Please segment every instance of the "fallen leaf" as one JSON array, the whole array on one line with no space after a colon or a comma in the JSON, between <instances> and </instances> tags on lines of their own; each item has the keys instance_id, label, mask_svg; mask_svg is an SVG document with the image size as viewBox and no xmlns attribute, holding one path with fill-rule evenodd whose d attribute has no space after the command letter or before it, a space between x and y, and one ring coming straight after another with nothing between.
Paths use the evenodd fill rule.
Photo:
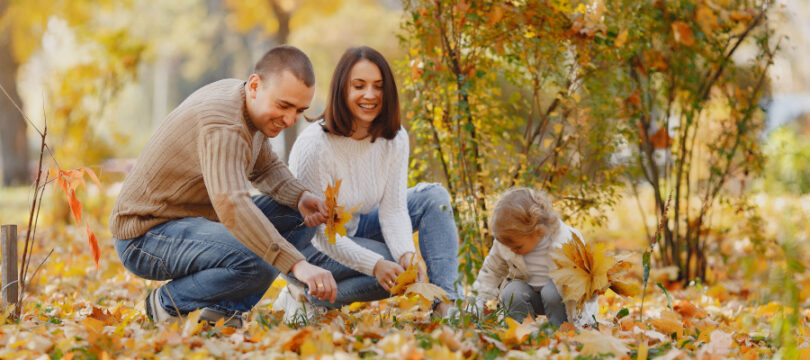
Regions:
<instances>
[{"instance_id":1,"label":"fallen leaf","mask_svg":"<svg viewBox=\"0 0 810 360\"><path fill-rule=\"evenodd\" d=\"M507 328L502 331L501 340L505 346L515 345L523 343L536 328L528 324L521 324L511 318L506 318Z\"/></svg>"},{"instance_id":2,"label":"fallen leaf","mask_svg":"<svg viewBox=\"0 0 810 360\"><path fill-rule=\"evenodd\" d=\"M583 330L581 334L575 337L574 340L583 344L581 351L581 353L585 355L598 356L599 354L610 353L619 358L628 355L630 350L622 340L610 335L594 330Z\"/></svg>"},{"instance_id":3,"label":"fallen leaf","mask_svg":"<svg viewBox=\"0 0 810 360\"><path fill-rule=\"evenodd\" d=\"M95 234L90 229L89 225L86 225L86 231L88 236L88 240L92 256L94 260L97 270L99 269L99 265L100 251L97 238Z\"/></svg>"},{"instance_id":4,"label":"fallen leaf","mask_svg":"<svg viewBox=\"0 0 810 360\"><path fill-rule=\"evenodd\" d=\"M682 300L674 305L674 310L684 318L696 318L701 319L707 317L708 313L704 310L695 306L690 302Z\"/></svg>"},{"instance_id":5,"label":"fallen leaf","mask_svg":"<svg viewBox=\"0 0 810 360\"><path fill-rule=\"evenodd\" d=\"M416 294L421 296L427 300L441 299L443 301L447 302L447 292L443 289L433 284L424 282L418 282L410 285L405 292L405 294Z\"/></svg>"},{"instance_id":6,"label":"fallen leaf","mask_svg":"<svg viewBox=\"0 0 810 360\"><path fill-rule=\"evenodd\" d=\"M715 358L719 359L724 358L730 353L733 340L730 334L718 329L711 332L710 337L710 342L699 349L697 358L703 359L706 358Z\"/></svg>"},{"instance_id":7,"label":"fallen leaf","mask_svg":"<svg viewBox=\"0 0 810 360\"><path fill-rule=\"evenodd\" d=\"M299 353L303 344L312 334L312 330L308 328L304 328L297 333L290 339L282 345L282 350L286 351L290 351L294 352Z\"/></svg>"}]
</instances>

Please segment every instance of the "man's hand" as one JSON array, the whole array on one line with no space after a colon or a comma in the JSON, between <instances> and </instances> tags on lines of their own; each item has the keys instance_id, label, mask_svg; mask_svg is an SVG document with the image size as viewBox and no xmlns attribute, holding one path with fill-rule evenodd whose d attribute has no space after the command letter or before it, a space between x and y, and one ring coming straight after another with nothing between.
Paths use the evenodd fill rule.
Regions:
<instances>
[{"instance_id":1,"label":"man's hand","mask_svg":"<svg viewBox=\"0 0 810 360\"><path fill-rule=\"evenodd\" d=\"M417 282L423 282L426 276L425 274L425 270L421 263L416 256L414 252L405 252L400 258L398 262L405 270L412 264L417 267Z\"/></svg>"},{"instance_id":2,"label":"man's hand","mask_svg":"<svg viewBox=\"0 0 810 360\"><path fill-rule=\"evenodd\" d=\"M309 289L309 294L319 299L324 300L329 299L333 304L336 299L337 286L331 272L317 266L310 264L303 259L292 266L292 274L299 280L307 285Z\"/></svg>"},{"instance_id":3,"label":"man's hand","mask_svg":"<svg viewBox=\"0 0 810 360\"><path fill-rule=\"evenodd\" d=\"M326 222L328 217L328 210L323 200L308 191L304 191L301 196L298 203L298 209L302 216L307 227L314 227Z\"/></svg>"},{"instance_id":4,"label":"man's hand","mask_svg":"<svg viewBox=\"0 0 810 360\"><path fill-rule=\"evenodd\" d=\"M387 260L381 259L375 265L373 272L375 277L384 289L390 293L391 289L396 283L397 277L400 273L404 272L404 268L398 264Z\"/></svg>"}]
</instances>

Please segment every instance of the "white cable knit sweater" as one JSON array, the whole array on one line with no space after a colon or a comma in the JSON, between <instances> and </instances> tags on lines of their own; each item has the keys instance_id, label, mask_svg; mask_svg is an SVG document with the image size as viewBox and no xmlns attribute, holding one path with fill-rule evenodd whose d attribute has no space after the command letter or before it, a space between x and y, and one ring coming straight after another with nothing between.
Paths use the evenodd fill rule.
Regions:
<instances>
[{"instance_id":1,"label":"white cable knit sweater","mask_svg":"<svg viewBox=\"0 0 810 360\"><path fill-rule=\"evenodd\" d=\"M347 234L352 237L356 232L360 214L366 214L379 204L379 219L384 240L395 260L399 259L405 252L415 252L412 236L412 227L407 207L407 171L409 151L408 133L401 127L393 140L378 138L373 144L369 138L358 140L324 132L320 123L312 123L298 136L290 154L289 163L292 173L314 193L321 194L329 184L342 180L337 201L339 205L348 209L361 204L346 225ZM325 225L320 225L312 242L318 250L348 267L373 277L373 268L383 256L361 246L348 237L336 235L336 244L330 244L325 235Z\"/></svg>"}]
</instances>

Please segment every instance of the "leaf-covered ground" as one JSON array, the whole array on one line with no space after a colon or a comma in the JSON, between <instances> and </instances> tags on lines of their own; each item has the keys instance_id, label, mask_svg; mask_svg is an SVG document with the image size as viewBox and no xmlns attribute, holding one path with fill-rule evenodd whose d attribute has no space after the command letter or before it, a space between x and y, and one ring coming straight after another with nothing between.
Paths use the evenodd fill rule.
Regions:
<instances>
[{"instance_id":1,"label":"leaf-covered ground","mask_svg":"<svg viewBox=\"0 0 810 360\"><path fill-rule=\"evenodd\" d=\"M717 244L724 248L725 261L714 264L716 282L708 285L694 284L685 288L667 281L669 274L667 270L653 270L642 305L642 298L621 298L609 292L600 299L599 327L592 329L577 329L567 325L554 330L542 316L522 324L500 319L498 310L480 317L463 311L461 320L434 320L420 298L396 297L385 301L353 305L306 323L281 324L281 314L270 309L283 283L277 280L257 307L249 313L246 325L239 330L196 323L194 313L187 322L171 325L150 323L142 311L145 293L160 283L142 280L128 273L118 262L110 240L102 240L101 269L96 272L83 228L44 226L40 223L32 270L51 249L55 249L36 277L30 294L25 300L22 320L13 322L8 306L0 316L0 359L31 358L99 359L112 358L292 358L314 356L324 359L361 357L402 359L505 358L617 358L706 359L729 358L756 359L810 357L810 311L807 306L809 276L802 263L803 246L794 246L796 254L784 253L785 243L777 240L759 246L744 238L730 238ZM810 210L806 200L791 202L797 210L789 215L799 222ZM793 237L806 240L806 231L798 228ZM610 229L590 238L606 240ZM639 250L635 249L633 258L640 264ZM641 280L641 264L633 276ZM774 224L780 211L772 210ZM781 234L778 225L770 236ZM617 240L612 242L621 248L623 242Z\"/></svg>"}]
</instances>

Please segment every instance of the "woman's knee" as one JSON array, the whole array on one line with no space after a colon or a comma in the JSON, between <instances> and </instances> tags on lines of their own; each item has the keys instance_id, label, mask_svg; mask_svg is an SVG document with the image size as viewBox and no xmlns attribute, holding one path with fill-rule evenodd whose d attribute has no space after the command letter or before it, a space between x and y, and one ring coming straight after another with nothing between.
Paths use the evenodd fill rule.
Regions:
<instances>
[{"instance_id":1,"label":"woman's knee","mask_svg":"<svg viewBox=\"0 0 810 360\"><path fill-rule=\"evenodd\" d=\"M419 183L414 188L416 194L424 201L429 201L429 203L435 205L440 210L452 212L450 197L446 189L439 183Z\"/></svg>"}]
</instances>

